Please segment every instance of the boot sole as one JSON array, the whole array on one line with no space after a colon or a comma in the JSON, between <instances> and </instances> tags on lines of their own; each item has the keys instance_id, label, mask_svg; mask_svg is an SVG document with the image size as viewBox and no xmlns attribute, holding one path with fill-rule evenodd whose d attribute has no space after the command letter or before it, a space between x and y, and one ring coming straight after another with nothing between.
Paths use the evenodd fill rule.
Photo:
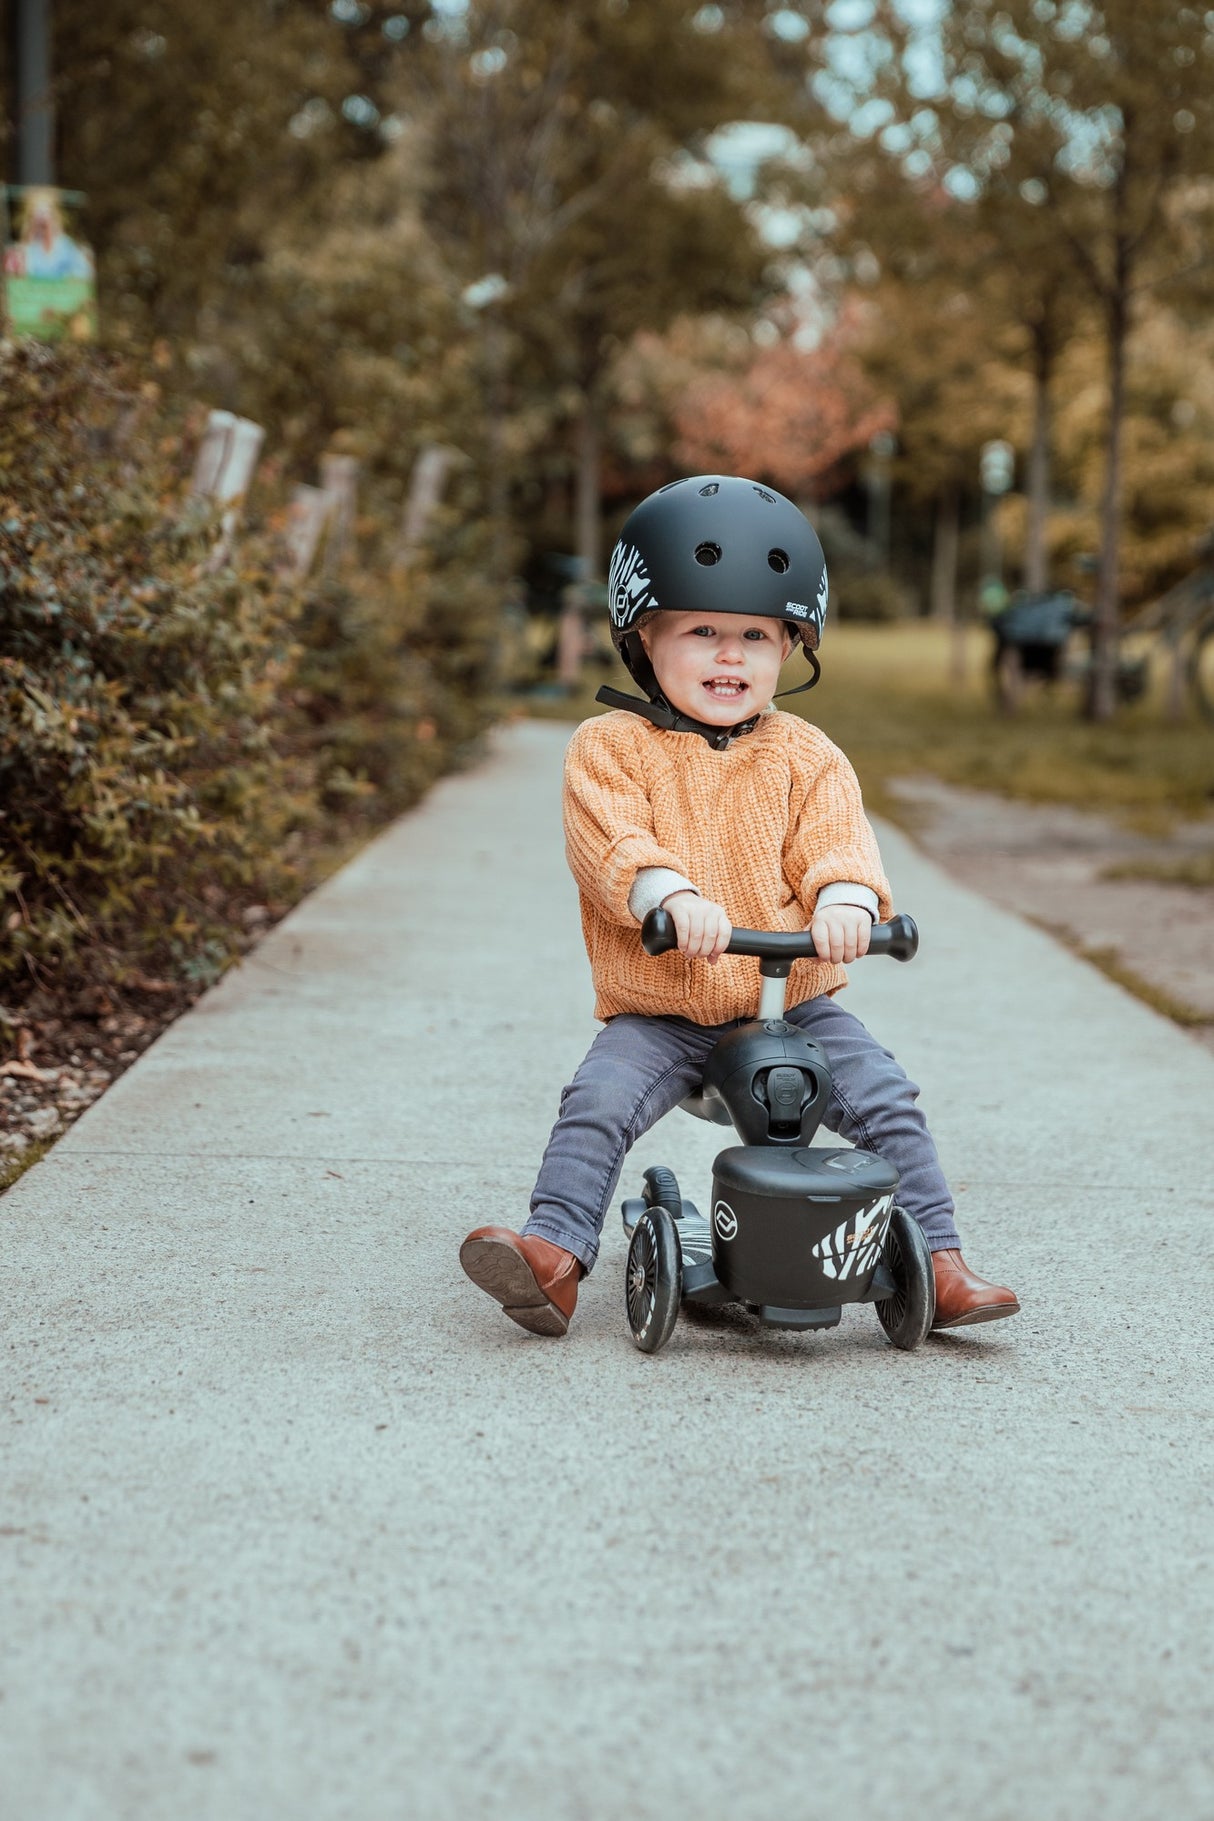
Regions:
<instances>
[{"instance_id":1,"label":"boot sole","mask_svg":"<svg viewBox=\"0 0 1214 1821\"><path fill-rule=\"evenodd\" d=\"M1019 1302L1009 1304L994 1305L968 1312L949 1321L943 1322L933 1322L931 1332L939 1332L965 1326L989 1322L1012 1316L1020 1312Z\"/></svg>"},{"instance_id":2,"label":"boot sole","mask_svg":"<svg viewBox=\"0 0 1214 1821\"><path fill-rule=\"evenodd\" d=\"M507 1316L529 1332L547 1336L564 1336L570 1321L544 1294L525 1258L511 1246L495 1240L469 1240L460 1247L459 1261L469 1279L501 1305Z\"/></svg>"}]
</instances>

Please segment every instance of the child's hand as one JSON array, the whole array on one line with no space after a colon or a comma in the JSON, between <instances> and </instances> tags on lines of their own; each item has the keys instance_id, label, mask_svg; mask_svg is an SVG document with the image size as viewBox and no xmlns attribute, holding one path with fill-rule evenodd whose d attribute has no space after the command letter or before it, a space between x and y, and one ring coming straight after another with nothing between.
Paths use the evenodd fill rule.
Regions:
<instances>
[{"instance_id":1,"label":"child's hand","mask_svg":"<svg viewBox=\"0 0 1214 1821\"><path fill-rule=\"evenodd\" d=\"M699 958L715 965L724 951L732 933L732 926L722 907L691 892L681 891L671 895L663 902L674 921L680 951L690 958Z\"/></svg>"},{"instance_id":2,"label":"child's hand","mask_svg":"<svg viewBox=\"0 0 1214 1821\"><path fill-rule=\"evenodd\" d=\"M868 911L860 907L843 904L833 904L816 911L810 927L818 957L836 964L852 962L865 954L869 946L872 919Z\"/></svg>"}]
</instances>

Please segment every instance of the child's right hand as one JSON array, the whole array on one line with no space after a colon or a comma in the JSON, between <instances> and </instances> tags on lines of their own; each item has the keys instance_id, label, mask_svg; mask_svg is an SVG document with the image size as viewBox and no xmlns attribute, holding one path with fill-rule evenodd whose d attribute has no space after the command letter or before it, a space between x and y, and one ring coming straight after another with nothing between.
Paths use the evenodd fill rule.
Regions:
<instances>
[{"instance_id":1,"label":"child's right hand","mask_svg":"<svg viewBox=\"0 0 1214 1821\"><path fill-rule=\"evenodd\" d=\"M674 921L679 950L690 958L700 958L714 966L724 952L732 933L732 924L720 906L689 891L679 891L665 899L663 907L668 910Z\"/></svg>"}]
</instances>

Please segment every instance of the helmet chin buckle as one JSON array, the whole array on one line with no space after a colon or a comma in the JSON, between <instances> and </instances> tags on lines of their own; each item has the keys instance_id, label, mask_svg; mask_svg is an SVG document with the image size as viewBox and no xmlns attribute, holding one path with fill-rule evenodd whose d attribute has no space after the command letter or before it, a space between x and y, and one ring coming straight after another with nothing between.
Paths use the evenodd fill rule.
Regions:
<instances>
[{"instance_id":1,"label":"helmet chin buckle","mask_svg":"<svg viewBox=\"0 0 1214 1821\"><path fill-rule=\"evenodd\" d=\"M704 723L676 711L662 698L643 700L605 685L596 692L595 700L607 706L638 714L663 730L701 735L714 750L724 750L735 737L751 731L759 719L758 714L727 729Z\"/></svg>"}]
</instances>

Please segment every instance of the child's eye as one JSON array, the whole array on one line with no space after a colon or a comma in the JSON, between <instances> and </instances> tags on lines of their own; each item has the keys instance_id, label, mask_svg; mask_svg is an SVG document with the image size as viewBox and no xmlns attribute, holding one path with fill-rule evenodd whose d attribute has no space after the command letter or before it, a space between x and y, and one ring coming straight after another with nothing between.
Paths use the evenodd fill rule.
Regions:
<instances>
[{"instance_id":1,"label":"child's eye","mask_svg":"<svg viewBox=\"0 0 1214 1821\"><path fill-rule=\"evenodd\" d=\"M748 629L744 634L744 638L752 640L766 640L769 635L765 629L757 628Z\"/></svg>"}]
</instances>

